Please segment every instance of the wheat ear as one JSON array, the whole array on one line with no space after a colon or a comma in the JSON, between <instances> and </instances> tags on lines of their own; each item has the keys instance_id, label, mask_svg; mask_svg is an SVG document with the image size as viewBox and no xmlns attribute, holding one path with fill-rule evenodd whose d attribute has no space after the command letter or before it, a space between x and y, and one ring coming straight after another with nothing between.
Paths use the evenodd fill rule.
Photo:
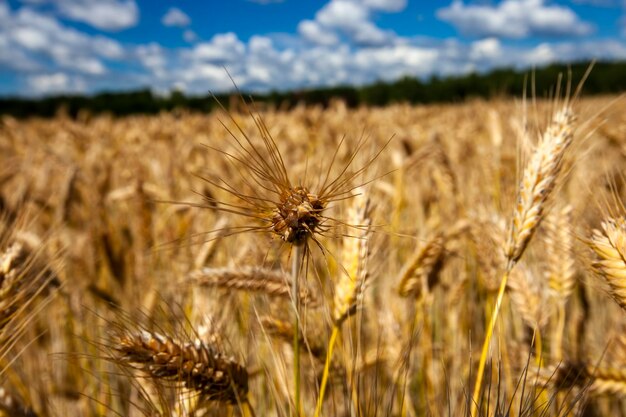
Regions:
<instances>
[{"instance_id":1,"label":"wheat ear","mask_svg":"<svg viewBox=\"0 0 626 417\"><path fill-rule=\"evenodd\" d=\"M435 232L427 239L419 245L410 259L401 270L398 291L399 294L404 297L411 296L418 298L425 292L429 291L438 281L440 272L443 267L447 252L446 246L451 240L455 239L469 228L469 223L465 220L460 220L449 229L446 233L440 232Z\"/></svg>"},{"instance_id":2,"label":"wheat ear","mask_svg":"<svg viewBox=\"0 0 626 417\"><path fill-rule=\"evenodd\" d=\"M536 279L528 268L520 268L524 265L519 265L511 274L507 286L508 292L512 303L527 326L534 329L535 327L542 328L546 323L548 316L542 308L542 294L541 289L537 284Z\"/></svg>"},{"instance_id":3,"label":"wheat ear","mask_svg":"<svg viewBox=\"0 0 626 417\"><path fill-rule=\"evenodd\" d=\"M115 337L112 348L117 354L115 359L118 363L142 371L157 381L168 381L181 384L186 388L193 390L199 395L200 400L217 401L232 403L240 403L245 401L248 390L248 374L246 369L232 358L226 356L216 347L198 340L192 341L180 341L164 335L146 331L141 331L134 333L124 333Z\"/></svg>"},{"instance_id":4,"label":"wheat ear","mask_svg":"<svg viewBox=\"0 0 626 417\"><path fill-rule=\"evenodd\" d=\"M271 336L284 341L288 343L292 343L294 338L294 329L293 324L270 316L262 316L260 320L261 325L266 332ZM307 343L304 334L300 331L298 335L300 346L308 348L313 356L321 361L325 360L326 348L324 344L320 343L316 340L312 342ZM312 340L309 336L308 340Z\"/></svg>"},{"instance_id":5,"label":"wheat ear","mask_svg":"<svg viewBox=\"0 0 626 417\"><path fill-rule=\"evenodd\" d=\"M566 105L563 109L556 113L526 167L519 188L519 192L508 240L505 247L505 255L507 259L507 264L500 285L483 344L474 387L473 399L471 409L471 416L476 416L479 397L491 340L511 270L523 254L529 242L541 221L547 201L556 184L565 154L573 140L575 117L570 107Z\"/></svg>"},{"instance_id":6,"label":"wheat ear","mask_svg":"<svg viewBox=\"0 0 626 417\"><path fill-rule=\"evenodd\" d=\"M597 260L594 261L593 267L598 274L602 276L609 286L611 295L623 310L626 310L626 220L623 218L612 218L602 222L602 230L594 230L589 245L597 255Z\"/></svg>"},{"instance_id":7,"label":"wheat ear","mask_svg":"<svg viewBox=\"0 0 626 417\"><path fill-rule=\"evenodd\" d=\"M573 250L574 243L573 239L572 222L572 205L566 205L556 210L552 211L547 217L547 221L544 225L546 230L546 246L548 258L548 263L547 278L550 289L554 296L559 302L564 304L573 292L575 285L575 260Z\"/></svg>"},{"instance_id":8,"label":"wheat ear","mask_svg":"<svg viewBox=\"0 0 626 417\"><path fill-rule=\"evenodd\" d=\"M328 345L325 364L321 382L319 395L314 416L319 417L321 412L331 364L333 349L340 330L341 325L356 309L358 299L363 291L368 274L367 266L368 248L371 220L369 216L370 207L369 200L362 190L354 200L348 215L350 223L356 229L356 235L345 238L342 256L342 264L345 269L335 289L334 304L332 313L333 327Z\"/></svg>"},{"instance_id":9,"label":"wheat ear","mask_svg":"<svg viewBox=\"0 0 626 417\"><path fill-rule=\"evenodd\" d=\"M573 140L573 132L575 117L571 109L567 106L554 116L553 120L547 129L524 171L522 180L519 187L519 192L509 236L505 250L508 261L516 262L520 259L535 231L542 220L547 201L556 184L565 154Z\"/></svg>"},{"instance_id":10,"label":"wheat ear","mask_svg":"<svg viewBox=\"0 0 626 417\"><path fill-rule=\"evenodd\" d=\"M583 390L589 395L593 396L610 395L616 395L622 397L626 396L626 370L619 368L603 368L588 364L568 362L567 361L560 364L547 367L539 371L537 379L538 385L555 389L561 391L566 391L576 387Z\"/></svg>"},{"instance_id":11,"label":"wheat ear","mask_svg":"<svg viewBox=\"0 0 626 417\"><path fill-rule=\"evenodd\" d=\"M573 250L572 211L571 205L565 205L557 210L553 210L548 216L545 224L546 234L546 246L548 258L547 279L552 297L556 301L557 317L552 346L553 360L560 361L562 357L562 343L565 326L565 305L575 288L575 260Z\"/></svg>"},{"instance_id":12,"label":"wheat ear","mask_svg":"<svg viewBox=\"0 0 626 417\"><path fill-rule=\"evenodd\" d=\"M291 296L291 276L278 270L250 267L244 267L242 268L204 268L191 272L188 276L188 282L194 285L205 287L216 287L228 289L262 293L270 296L288 298ZM300 289L300 302L307 305L313 301L311 294L307 289Z\"/></svg>"}]
</instances>

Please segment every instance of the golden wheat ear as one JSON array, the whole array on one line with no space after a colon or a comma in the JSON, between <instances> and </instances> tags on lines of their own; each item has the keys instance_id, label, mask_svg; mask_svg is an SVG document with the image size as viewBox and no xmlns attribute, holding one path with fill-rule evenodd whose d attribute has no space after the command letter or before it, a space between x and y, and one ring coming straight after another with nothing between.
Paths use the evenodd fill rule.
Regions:
<instances>
[{"instance_id":1,"label":"golden wheat ear","mask_svg":"<svg viewBox=\"0 0 626 417\"><path fill-rule=\"evenodd\" d=\"M362 293L368 276L367 261L369 253L369 243L371 220L370 216L371 208L370 201L364 191L355 197L349 211L349 224L356 226L356 235L345 238L341 261L345 269L335 288L334 305L332 313L334 322L338 325L354 312L357 304L357 300Z\"/></svg>"},{"instance_id":2,"label":"golden wheat ear","mask_svg":"<svg viewBox=\"0 0 626 417\"><path fill-rule=\"evenodd\" d=\"M514 263L520 259L537 228L543 219L547 201L556 185L566 152L573 142L576 117L570 107L567 105L556 113L526 167L519 187L518 196L505 252L508 260Z\"/></svg>"},{"instance_id":3,"label":"golden wheat ear","mask_svg":"<svg viewBox=\"0 0 626 417\"><path fill-rule=\"evenodd\" d=\"M160 381L180 384L184 387L193 391L204 401L219 401L236 404L245 400L248 390L248 374L246 368L220 351L217 347L199 340L180 340L153 332L143 330L116 335L113 339L111 347L115 354L114 358L117 363L123 366L138 370L150 377L156 382Z\"/></svg>"},{"instance_id":4,"label":"golden wheat ear","mask_svg":"<svg viewBox=\"0 0 626 417\"><path fill-rule=\"evenodd\" d=\"M587 242L589 246L596 254L596 259L593 263L592 266L596 273L603 278L609 287L610 294L622 309L626 311L626 220L623 218L610 218L602 222L601 229L594 230L590 241Z\"/></svg>"}]
</instances>

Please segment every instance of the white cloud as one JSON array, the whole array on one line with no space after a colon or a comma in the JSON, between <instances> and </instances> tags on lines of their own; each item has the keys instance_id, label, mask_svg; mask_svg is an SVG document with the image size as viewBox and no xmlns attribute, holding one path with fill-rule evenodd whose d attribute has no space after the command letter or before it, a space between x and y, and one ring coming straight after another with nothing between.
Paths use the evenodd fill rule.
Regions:
<instances>
[{"instance_id":1,"label":"white cloud","mask_svg":"<svg viewBox=\"0 0 626 417\"><path fill-rule=\"evenodd\" d=\"M0 5L0 22L4 23L6 21L10 18L10 11L9 6L6 2L1 2Z\"/></svg>"},{"instance_id":2,"label":"white cloud","mask_svg":"<svg viewBox=\"0 0 626 417\"><path fill-rule=\"evenodd\" d=\"M405 0L331 0L322 6L312 19L300 21L296 34L255 35L245 42L234 33L220 33L205 41L199 41L189 27L180 31L184 39L193 44L175 48L168 48L156 42L139 45L122 44L108 37L88 34L63 24L49 12L68 0L54 0L56 6L45 10L41 6L25 5L17 10L0 0L0 71L12 72L23 82L22 91L33 94L56 92L140 87L149 86L155 91L163 93L175 88L191 93L205 94L209 90L218 92L232 89L233 85L224 68L231 74L239 87L245 90L262 91L348 84L359 85L381 80L392 80L402 76L456 75L471 71L484 71L503 66L522 68L558 61L569 61L594 58L605 59L626 59L626 42L622 40L590 40L580 39L534 45L526 42L510 42L500 38L564 33L566 26L579 20L570 10L570 21L556 18L566 16L569 9L539 0L504 0L494 6L467 4L456 2L441 10L456 26L481 37L473 41L455 39L409 38L382 29L375 24L378 13L398 11L407 6ZM479 32L473 24L485 17ZM124 70L111 65L115 60ZM27 0L49 3L53 0ZM545 13L537 17L537 10Z\"/></svg>"},{"instance_id":3,"label":"white cloud","mask_svg":"<svg viewBox=\"0 0 626 417\"><path fill-rule=\"evenodd\" d=\"M186 29L183 34L183 38L186 42L191 43L192 43L198 40L198 38L197 34L193 31L189 29Z\"/></svg>"},{"instance_id":4,"label":"white cloud","mask_svg":"<svg viewBox=\"0 0 626 417\"><path fill-rule=\"evenodd\" d=\"M190 17L180 9L175 7L171 7L163 17L161 21L163 25L168 26L185 27L190 25L191 21Z\"/></svg>"},{"instance_id":5,"label":"white cloud","mask_svg":"<svg viewBox=\"0 0 626 417\"><path fill-rule=\"evenodd\" d=\"M557 5L546 5L544 0L505 0L494 6L481 4L467 5L460 0L455 0L450 6L438 10L436 14L438 18L453 25L463 34L473 36L490 36L510 38L523 38L531 36L581 36L593 32L593 26L583 21L569 8Z\"/></svg>"},{"instance_id":6,"label":"white cloud","mask_svg":"<svg viewBox=\"0 0 626 417\"><path fill-rule=\"evenodd\" d=\"M167 63L167 58L165 50L158 44L153 42L153 43L138 46L135 51L137 57L143 66L150 71L156 76L160 78L164 76Z\"/></svg>"},{"instance_id":7,"label":"white cloud","mask_svg":"<svg viewBox=\"0 0 626 417\"><path fill-rule=\"evenodd\" d=\"M303 20L298 25L298 33L304 38L308 41L316 44L325 45L331 45L336 44L340 41L338 37L333 31L325 30L318 22L310 20Z\"/></svg>"},{"instance_id":8,"label":"white cloud","mask_svg":"<svg viewBox=\"0 0 626 417\"><path fill-rule=\"evenodd\" d=\"M139 8L134 0L20 0L34 7L43 6L50 4L59 16L67 19L85 23L101 30L113 31L117 31L129 28L134 26L138 23L139 17Z\"/></svg>"},{"instance_id":9,"label":"white cloud","mask_svg":"<svg viewBox=\"0 0 626 417\"><path fill-rule=\"evenodd\" d=\"M313 31L331 31L328 33L340 33L358 45L378 45L389 43L395 36L391 31L384 31L371 22L371 11L370 6L364 2L359 2L352 0L333 0L316 13L315 20L315 24L319 26L314 28L309 24L305 25L304 30L309 32L308 35L311 36ZM374 3L388 3L390 2L377 1Z\"/></svg>"},{"instance_id":10,"label":"white cloud","mask_svg":"<svg viewBox=\"0 0 626 417\"><path fill-rule=\"evenodd\" d=\"M470 57L474 60L482 60L480 59L489 60L497 57L502 54L502 48L501 44L499 40L495 38L487 38L482 40L474 42L471 46L470 53Z\"/></svg>"},{"instance_id":11,"label":"white cloud","mask_svg":"<svg viewBox=\"0 0 626 417\"><path fill-rule=\"evenodd\" d=\"M63 25L51 16L42 14L28 7L23 7L14 12L3 5L0 9L0 19L3 23L0 27L0 50L4 59L0 59L0 66L27 71L39 71L44 68L49 70L59 69L68 70L91 75L101 75L108 72L103 60L121 60L125 54L124 48L115 40L99 35L91 36Z\"/></svg>"},{"instance_id":12,"label":"white cloud","mask_svg":"<svg viewBox=\"0 0 626 417\"><path fill-rule=\"evenodd\" d=\"M64 73L45 74L28 77L27 82L28 86L33 93L38 94L43 94L75 92L82 92L85 90L86 86L85 82L79 78L71 77Z\"/></svg>"},{"instance_id":13,"label":"white cloud","mask_svg":"<svg viewBox=\"0 0 626 417\"><path fill-rule=\"evenodd\" d=\"M397 12L401 11L405 9L407 4L407 0L364 0L363 3L370 8L389 12Z\"/></svg>"},{"instance_id":14,"label":"white cloud","mask_svg":"<svg viewBox=\"0 0 626 417\"><path fill-rule=\"evenodd\" d=\"M102 30L117 31L129 28L134 26L138 23L139 17L139 10L135 0L48 0L54 4L60 14L65 18L85 23Z\"/></svg>"},{"instance_id":15,"label":"white cloud","mask_svg":"<svg viewBox=\"0 0 626 417\"><path fill-rule=\"evenodd\" d=\"M44 48L48 46L48 38L46 37L46 33L33 27L23 27L17 27L12 34L12 36L16 43L28 49L33 50L39 50Z\"/></svg>"},{"instance_id":16,"label":"white cloud","mask_svg":"<svg viewBox=\"0 0 626 417\"><path fill-rule=\"evenodd\" d=\"M231 32L229 33L215 35L209 42L204 42L196 44L189 54L193 60L214 62L222 64L244 58L245 50L245 46L238 38L236 34Z\"/></svg>"}]
</instances>

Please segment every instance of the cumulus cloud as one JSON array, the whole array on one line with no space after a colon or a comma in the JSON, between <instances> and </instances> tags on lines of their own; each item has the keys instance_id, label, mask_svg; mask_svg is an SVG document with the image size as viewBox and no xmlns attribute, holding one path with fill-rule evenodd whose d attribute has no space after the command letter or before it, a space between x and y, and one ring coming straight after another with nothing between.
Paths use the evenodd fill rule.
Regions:
<instances>
[{"instance_id":1,"label":"cumulus cloud","mask_svg":"<svg viewBox=\"0 0 626 417\"><path fill-rule=\"evenodd\" d=\"M192 94L229 90L234 87L225 67L239 87L245 90L263 91L349 84L358 85L405 76L457 75L471 71L485 71L502 66L522 68L554 62L595 58L602 59L626 59L626 43L621 40L576 39L532 45L528 42L510 42L503 38L566 33L555 21L567 8L549 5L540 0L505 0L495 6L471 5L458 1L438 12L454 16L457 27L474 27L473 20L485 17L480 31L474 28L472 34L480 39L437 39L422 37L408 38L382 29L375 24L378 13L394 12L406 7L406 0L331 0L323 5L311 19L300 21L295 34L255 35L244 41L234 33L221 33L201 42L189 28L180 30L190 45L170 49L156 42L139 45L122 44L106 36L88 34L67 26L37 6L27 5L17 10L0 0L0 71L17 74L17 78L23 82L22 91L37 94L67 91L92 91L100 89L149 87L163 93L176 88ZM459 9L467 14L462 24L460 20ZM539 17L535 15L537 10L549 12ZM570 23L579 19L571 12ZM28 0L47 3L52 0Z\"/></svg>"},{"instance_id":2,"label":"cumulus cloud","mask_svg":"<svg viewBox=\"0 0 626 417\"><path fill-rule=\"evenodd\" d=\"M171 7L163 17L161 21L163 25L168 26L185 27L190 25L191 21L190 17L180 9L175 7Z\"/></svg>"},{"instance_id":3,"label":"cumulus cloud","mask_svg":"<svg viewBox=\"0 0 626 417\"><path fill-rule=\"evenodd\" d=\"M64 92L80 92L92 90L99 81L111 75L107 64L116 61L121 61L127 58L128 52L121 44L110 38L100 35L90 35L64 25L49 14L43 14L29 7L23 7L13 12L6 3L0 3L0 71L15 75L16 80L21 83L17 92L21 94L33 94L37 95Z\"/></svg>"},{"instance_id":4,"label":"cumulus cloud","mask_svg":"<svg viewBox=\"0 0 626 417\"><path fill-rule=\"evenodd\" d=\"M331 43L331 36L343 35L347 40L360 46L380 45L390 42L395 36L394 32L382 30L371 21L372 9L390 10L398 7L399 0L369 0L365 1L345 0L332 0L316 13L314 21L304 21L298 28L300 33L309 40L319 43L326 44ZM324 32L327 36L320 36Z\"/></svg>"},{"instance_id":5,"label":"cumulus cloud","mask_svg":"<svg viewBox=\"0 0 626 417\"><path fill-rule=\"evenodd\" d=\"M146 45L141 45L136 48L134 52L136 57L143 66L145 68L156 78L164 78L166 75L166 70L168 61L167 52L158 44L154 42Z\"/></svg>"},{"instance_id":6,"label":"cumulus cloud","mask_svg":"<svg viewBox=\"0 0 626 417\"><path fill-rule=\"evenodd\" d=\"M339 43L339 38L334 32L324 29L318 22L310 20L303 20L298 25L298 32L302 37L308 41L316 44L325 45L331 45Z\"/></svg>"},{"instance_id":7,"label":"cumulus cloud","mask_svg":"<svg viewBox=\"0 0 626 417\"><path fill-rule=\"evenodd\" d=\"M45 74L28 77L27 82L29 89L35 94L47 94L65 92L84 92L86 88L86 83L81 79L76 77L72 77L64 73L54 73L52 74Z\"/></svg>"},{"instance_id":8,"label":"cumulus cloud","mask_svg":"<svg viewBox=\"0 0 626 417\"><path fill-rule=\"evenodd\" d=\"M269 37L255 36L246 44L242 43L238 57L225 65L239 87L260 91L346 84L358 85L381 80L393 80L405 75L423 77L434 75L457 75L472 71L485 71L502 66L524 68L561 61L565 62L589 58L626 59L626 45L618 41L596 41L545 43L533 47L503 44L498 38L487 38L468 43L455 40L398 40L389 45L354 48L345 43L333 45L319 45L306 48L295 47L283 49ZM178 51L172 59L176 64L169 71L161 86L165 89L183 81L185 91L197 93L232 89L232 84L223 67L217 62L224 62L224 52L220 52L220 60L213 50L207 57L202 49ZM232 39L224 44L236 41ZM213 42L211 50L216 46Z\"/></svg>"},{"instance_id":9,"label":"cumulus cloud","mask_svg":"<svg viewBox=\"0 0 626 417\"><path fill-rule=\"evenodd\" d=\"M102 30L113 31L117 31L129 28L134 26L138 23L139 17L139 8L134 0L21 0L32 5L38 5L51 4L58 14L67 19L82 22Z\"/></svg>"},{"instance_id":10,"label":"cumulus cloud","mask_svg":"<svg viewBox=\"0 0 626 417\"><path fill-rule=\"evenodd\" d=\"M210 41L196 44L191 51L187 54L190 59L194 61L210 62L221 65L246 58L245 57L245 44L238 39L237 34L229 33L215 35Z\"/></svg>"},{"instance_id":11,"label":"cumulus cloud","mask_svg":"<svg viewBox=\"0 0 626 417\"><path fill-rule=\"evenodd\" d=\"M487 36L510 38L524 38L532 36L580 36L590 34L593 30L593 25L583 21L569 8L557 5L547 5L544 0L505 0L496 5L474 4L466 4L461 0L455 0L450 6L440 9L436 13L438 18L451 24L465 35L482 37Z\"/></svg>"},{"instance_id":12,"label":"cumulus cloud","mask_svg":"<svg viewBox=\"0 0 626 417\"><path fill-rule=\"evenodd\" d=\"M10 16L0 29L0 35L7 49L19 52L33 64L48 67L52 64L62 68L93 75L106 73L106 67L102 61L103 59L114 60L121 59L124 54L123 47L115 40L99 35L91 36L68 27L64 26L51 16L41 14L28 8L21 8Z\"/></svg>"}]
</instances>

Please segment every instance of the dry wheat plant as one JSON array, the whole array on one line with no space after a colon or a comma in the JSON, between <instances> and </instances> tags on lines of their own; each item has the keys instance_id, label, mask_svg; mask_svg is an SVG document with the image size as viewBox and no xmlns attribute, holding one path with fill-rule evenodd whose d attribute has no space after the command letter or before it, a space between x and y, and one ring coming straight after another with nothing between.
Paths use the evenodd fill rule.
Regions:
<instances>
[{"instance_id":1,"label":"dry wheat plant","mask_svg":"<svg viewBox=\"0 0 626 417\"><path fill-rule=\"evenodd\" d=\"M554 92L556 99L471 101L460 104L347 109L340 101L328 107L299 107L286 111L249 104L209 114L178 112L121 118L83 113L73 120L61 112L54 119L0 120L0 413L9 416L355 416L626 416L626 103L614 97L588 98Z\"/></svg>"}]
</instances>

